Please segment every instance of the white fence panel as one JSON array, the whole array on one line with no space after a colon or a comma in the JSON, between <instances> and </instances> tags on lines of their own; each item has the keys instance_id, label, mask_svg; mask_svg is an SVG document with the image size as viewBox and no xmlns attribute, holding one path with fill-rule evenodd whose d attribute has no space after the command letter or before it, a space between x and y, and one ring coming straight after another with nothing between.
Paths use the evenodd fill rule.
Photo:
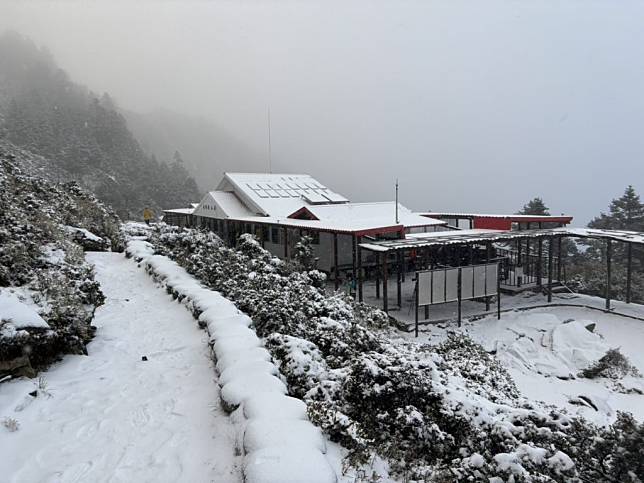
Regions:
<instances>
[{"instance_id":1,"label":"white fence panel","mask_svg":"<svg viewBox=\"0 0 644 483\"><path fill-rule=\"evenodd\" d=\"M446 289L445 302L449 302L458 300L458 268L454 268L452 269L448 269L445 271L446 283Z\"/></svg>"},{"instance_id":2,"label":"white fence panel","mask_svg":"<svg viewBox=\"0 0 644 483\"><path fill-rule=\"evenodd\" d=\"M474 292L474 267L465 266L467 267L462 267L461 274L461 297L463 300L470 299L475 297Z\"/></svg>"},{"instance_id":3,"label":"white fence panel","mask_svg":"<svg viewBox=\"0 0 644 483\"><path fill-rule=\"evenodd\" d=\"M431 304L443 303L446 301L445 296L445 270L440 270L431 272L432 276L431 291L432 289L431 298Z\"/></svg>"}]
</instances>

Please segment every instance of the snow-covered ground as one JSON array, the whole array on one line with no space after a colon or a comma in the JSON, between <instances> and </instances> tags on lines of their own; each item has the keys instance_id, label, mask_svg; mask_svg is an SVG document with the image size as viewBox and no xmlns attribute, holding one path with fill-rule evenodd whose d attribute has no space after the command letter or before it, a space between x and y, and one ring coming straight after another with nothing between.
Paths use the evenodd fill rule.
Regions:
<instances>
[{"instance_id":1,"label":"snow-covered ground","mask_svg":"<svg viewBox=\"0 0 644 483\"><path fill-rule=\"evenodd\" d=\"M18 430L12 432L0 425L1 480L8 482L70 482L74 481L149 482L183 481L196 482L240 482L240 457L235 455L235 428L220 406L216 374L209 354L207 333L199 329L191 314L156 287L150 278L130 260L117 253L89 253L87 259L96 266L97 277L107 298L106 304L98 309L94 323L98 328L95 339L88 346L90 356L67 356L41 375L47 384L35 399L28 394L38 388L38 381L22 379L0 384L0 419L15 419L19 424Z\"/></svg>"},{"instance_id":2,"label":"snow-covered ground","mask_svg":"<svg viewBox=\"0 0 644 483\"><path fill-rule=\"evenodd\" d=\"M618 348L640 372L644 374L644 353L641 349L644 338L644 321L582 307L560 307L554 306L523 311L512 311L503 313L500 321L494 315L475 321L466 321L460 330L455 323L443 324L423 327L420 338L415 339L412 334L403 334L404 339L436 343L444 338L448 330L459 330L467 333L487 350L494 353L497 358L509 371L522 394L532 400L542 401L566 409L569 413L582 415L593 422L604 424L614 421L618 410L631 412L637 419L644 420L644 379L630 376L619 381L620 389L614 380L577 378L579 372L601 357L611 348ZM631 304L627 310L633 315L644 316L644 307ZM604 301L590 297L583 297L583 302L591 306L598 305ZM593 333L587 329L590 324L594 324ZM626 312L626 306L617 308Z\"/></svg>"}]
</instances>

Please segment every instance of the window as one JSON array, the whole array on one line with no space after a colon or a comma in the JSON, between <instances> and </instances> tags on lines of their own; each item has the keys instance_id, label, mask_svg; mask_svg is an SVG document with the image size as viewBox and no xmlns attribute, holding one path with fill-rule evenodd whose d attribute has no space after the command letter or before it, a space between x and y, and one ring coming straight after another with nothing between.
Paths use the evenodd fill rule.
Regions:
<instances>
[{"instance_id":1,"label":"window","mask_svg":"<svg viewBox=\"0 0 644 483\"><path fill-rule=\"evenodd\" d=\"M321 244L320 243L320 233L317 231L313 231L309 233L309 235L312 239L312 244L317 245Z\"/></svg>"},{"instance_id":2,"label":"window","mask_svg":"<svg viewBox=\"0 0 644 483\"><path fill-rule=\"evenodd\" d=\"M276 227L272 227L271 230L271 242L275 244L279 244L279 229Z\"/></svg>"}]
</instances>

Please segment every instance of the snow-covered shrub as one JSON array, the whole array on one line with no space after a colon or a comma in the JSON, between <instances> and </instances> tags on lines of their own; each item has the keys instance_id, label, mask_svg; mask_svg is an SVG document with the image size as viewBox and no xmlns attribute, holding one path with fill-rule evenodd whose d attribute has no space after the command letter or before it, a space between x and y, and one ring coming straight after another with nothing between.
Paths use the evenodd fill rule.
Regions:
<instances>
[{"instance_id":1,"label":"snow-covered shrub","mask_svg":"<svg viewBox=\"0 0 644 483\"><path fill-rule=\"evenodd\" d=\"M641 376L636 367L631 364L627 357L622 354L618 349L609 349L606 354L589 367L580 372L580 376L591 379L598 378L620 379L626 376Z\"/></svg>"},{"instance_id":2,"label":"snow-covered shrub","mask_svg":"<svg viewBox=\"0 0 644 483\"><path fill-rule=\"evenodd\" d=\"M575 462L579 476L581 481L591 481L615 483L636 482L644 482L644 459L642 451L644 436L644 423L636 421L630 413L618 412L616 422L610 427L599 427L582 420L573 420L570 430L566 434L566 438L561 440L563 449Z\"/></svg>"},{"instance_id":3,"label":"snow-covered shrub","mask_svg":"<svg viewBox=\"0 0 644 483\"><path fill-rule=\"evenodd\" d=\"M17 291L38 307L38 311L46 323L44 327L24 327L16 330L5 324L0 332L0 361L7 372L26 358L29 369L45 366L65 352L84 353L86 344L94 334L90 325L95 309L104 299L90 265L84 261L83 248L110 249L110 244L118 242L118 217L75 183L55 184L23 173L13 156L0 152L0 287L0 291ZM79 233L94 244L90 246L79 243Z\"/></svg>"},{"instance_id":4,"label":"snow-covered shrub","mask_svg":"<svg viewBox=\"0 0 644 483\"><path fill-rule=\"evenodd\" d=\"M439 346L410 344L389 341L387 327L388 317L380 310L352 302L340 294L330 294L317 285L310 271L296 271L263 249L251 235L243 235L235 248L227 248L215 234L196 230L160 226L151 230L150 239L156 251L171 257L203 283L220 292L251 317L257 334L264 338L266 346L287 382L289 394L306 401L310 419L330 436L351 451L351 464L365 462L375 453L388 459L392 472L407 480L440 481L485 481L498 476L503 481L573 481L579 473L578 444L568 441L572 428L584 428L585 422L571 419L556 411L521 398L511 378L495 359L467 337L454 334Z\"/></svg>"}]
</instances>

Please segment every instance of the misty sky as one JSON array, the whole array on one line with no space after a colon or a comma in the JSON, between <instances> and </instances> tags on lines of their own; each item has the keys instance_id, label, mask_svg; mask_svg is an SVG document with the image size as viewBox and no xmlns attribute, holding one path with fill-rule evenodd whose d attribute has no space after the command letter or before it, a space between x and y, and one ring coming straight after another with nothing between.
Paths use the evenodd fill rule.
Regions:
<instances>
[{"instance_id":1,"label":"misty sky","mask_svg":"<svg viewBox=\"0 0 644 483\"><path fill-rule=\"evenodd\" d=\"M267 152L267 106L271 109L273 172L307 172L355 201L393 199L394 178L400 178L401 202L416 210L514 212L532 196L542 196L555 214L563 212L577 216L577 224L588 222L629 184L644 192L644 1L491 1L320 1L138 2L15 2L4 0L0 4L0 29L13 29L48 47L71 78L98 92L109 91L122 107L145 112L160 107L211 119L259 153ZM267 157L257 156L256 171L267 170ZM236 166L218 166L232 172Z\"/></svg>"}]
</instances>

